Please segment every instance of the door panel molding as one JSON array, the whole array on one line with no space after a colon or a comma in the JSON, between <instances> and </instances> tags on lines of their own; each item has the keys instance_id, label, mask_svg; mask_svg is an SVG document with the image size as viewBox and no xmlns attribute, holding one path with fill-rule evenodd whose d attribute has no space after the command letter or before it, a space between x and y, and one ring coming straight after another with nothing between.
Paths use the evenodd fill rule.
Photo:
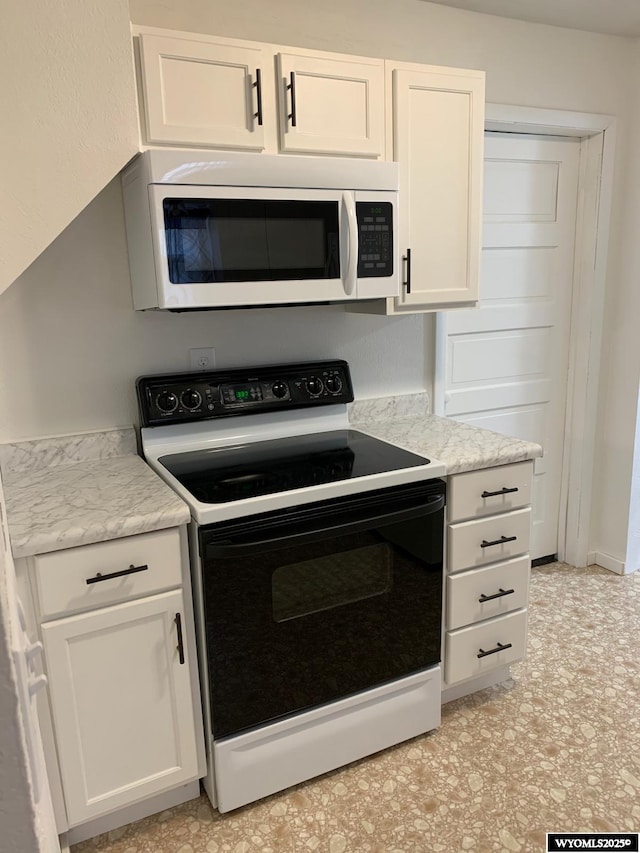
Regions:
<instances>
[{"instance_id":1,"label":"door panel molding","mask_svg":"<svg viewBox=\"0 0 640 853\"><path fill-rule=\"evenodd\" d=\"M487 103L485 113L485 130L501 132L526 133L544 136L573 136L581 139L573 294L571 309L571 331L569 347L569 363L558 543L558 557L576 566L587 566L589 558L589 536L594 467L597 404L602 338L603 316L615 154L616 122L613 116ZM447 348L447 312L436 314L436 358L434 384L434 413L444 416Z\"/></svg>"}]
</instances>

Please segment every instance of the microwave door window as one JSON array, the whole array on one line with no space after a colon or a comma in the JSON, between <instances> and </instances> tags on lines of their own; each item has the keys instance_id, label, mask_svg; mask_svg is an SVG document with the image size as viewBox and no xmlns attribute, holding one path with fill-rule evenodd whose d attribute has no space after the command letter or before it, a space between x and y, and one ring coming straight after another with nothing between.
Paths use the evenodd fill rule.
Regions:
<instances>
[{"instance_id":1,"label":"microwave door window","mask_svg":"<svg viewBox=\"0 0 640 853\"><path fill-rule=\"evenodd\" d=\"M174 284L339 278L338 202L296 201L259 201L247 199L164 199L165 232L170 282Z\"/></svg>"}]
</instances>

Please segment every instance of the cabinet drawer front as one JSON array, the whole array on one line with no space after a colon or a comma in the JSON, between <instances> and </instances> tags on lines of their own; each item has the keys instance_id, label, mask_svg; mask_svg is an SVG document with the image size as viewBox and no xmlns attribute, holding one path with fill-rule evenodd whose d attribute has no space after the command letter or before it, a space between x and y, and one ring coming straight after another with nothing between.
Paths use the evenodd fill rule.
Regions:
<instances>
[{"instance_id":1,"label":"cabinet drawer front","mask_svg":"<svg viewBox=\"0 0 640 853\"><path fill-rule=\"evenodd\" d=\"M448 517L451 522L492 514L501 513L527 506L531 503L531 490L533 471L533 462L523 462L514 464L453 475L449 478L448 489Z\"/></svg>"},{"instance_id":2,"label":"cabinet drawer front","mask_svg":"<svg viewBox=\"0 0 640 853\"><path fill-rule=\"evenodd\" d=\"M43 555L34 559L39 605L42 618L96 608L181 585L181 559L180 532L177 527L75 548Z\"/></svg>"},{"instance_id":3,"label":"cabinet drawer front","mask_svg":"<svg viewBox=\"0 0 640 853\"><path fill-rule=\"evenodd\" d=\"M478 676L492 669L506 665L524 657L526 645L527 625L527 610L520 610L473 626L447 632L445 642L445 680L447 684L452 684L468 678ZM503 650L493 651L503 646Z\"/></svg>"},{"instance_id":4,"label":"cabinet drawer front","mask_svg":"<svg viewBox=\"0 0 640 853\"><path fill-rule=\"evenodd\" d=\"M450 573L506 559L528 552L530 537L531 509L528 508L492 517L455 524L448 527L448 555L447 562Z\"/></svg>"},{"instance_id":5,"label":"cabinet drawer front","mask_svg":"<svg viewBox=\"0 0 640 853\"><path fill-rule=\"evenodd\" d=\"M448 629L454 629L523 608L527 606L530 563L528 555L513 560L448 576L446 583L446 621Z\"/></svg>"}]
</instances>

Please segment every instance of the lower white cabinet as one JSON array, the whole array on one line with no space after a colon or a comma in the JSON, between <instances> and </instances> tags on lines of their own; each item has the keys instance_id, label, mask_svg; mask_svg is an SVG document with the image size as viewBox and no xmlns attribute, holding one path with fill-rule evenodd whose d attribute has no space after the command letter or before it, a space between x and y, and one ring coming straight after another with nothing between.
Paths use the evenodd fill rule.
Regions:
<instances>
[{"instance_id":1,"label":"lower white cabinet","mask_svg":"<svg viewBox=\"0 0 640 853\"><path fill-rule=\"evenodd\" d=\"M469 693L491 682L492 672L503 678L506 666L524 657L526 651L528 591L530 567L529 543L532 511L530 506L533 463L529 461L448 476L448 488L444 634L444 701Z\"/></svg>"},{"instance_id":2,"label":"lower white cabinet","mask_svg":"<svg viewBox=\"0 0 640 853\"><path fill-rule=\"evenodd\" d=\"M49 688L37 707L43 732L50 787L55 795L57 831L74 833L76 842L167 807L162 804L193 792L205 770L204 744L186 536L186 528L175 527L39 555L20 561L19 579L30 602L30 623L44 646L43 665Z\"/></svg>"},{"instance_id":3,"label":"lower white cabinet","mask_svg":"<svg viewBox=\"0 0 640 853\"><path fill-rule=\"evenodd\" d=\"M69 824L74 825L194 779L199 769L193 722L194 713L189 671L184 642L184 602L181 590L173 591L51 622L42 627L52 709Z\"/></svg>"}]
</instances>

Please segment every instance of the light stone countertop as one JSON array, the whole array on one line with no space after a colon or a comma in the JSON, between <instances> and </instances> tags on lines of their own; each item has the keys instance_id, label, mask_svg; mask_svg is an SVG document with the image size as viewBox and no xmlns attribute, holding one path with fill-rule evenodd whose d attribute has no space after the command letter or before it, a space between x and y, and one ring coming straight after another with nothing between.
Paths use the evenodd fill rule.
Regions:
<instances>
[{"instance_id":1,"label":"light stone countertop","mask_svg":"<svg viewBox=\"0 0 640 853\"><path fill-rule=\"evenodd\" d=\"M13 557L24 557L186 524L191 519L188 507L151 469L137 454L134 429L129 428L60 438L0 445L0 459Z\"/></svg>"},{"instance_id":2,"label":"light stone countertop","mask_svg":"<svg viewBox=\"0 0 640 853\"><path fill-rule=\"evenodd\" d=\"M0 445L0 459L13 557L24 557L181 525L190 521L189 508L137 454L133 427L70 436ZM540 445L429 414L429 396L421 393L357 401L349 407L351 427L416 453L442 461L450 474L528 460L543 455Z\"/></svg>"},{"instance_id":3,"label":"light stone countertop","mask_svg":"<svg viewBox=\"0 0 640 853\"><path fill-rule=\"evenodd\" d=\"M439 460L446 465L448 475L533 459L543 455L543 448L536 443L502 435L498 433L427 413L428 397L425 393L357 401L350 406L350 424L352 428L397 445L420 455Z\"/></svg>"}]
</instances>

